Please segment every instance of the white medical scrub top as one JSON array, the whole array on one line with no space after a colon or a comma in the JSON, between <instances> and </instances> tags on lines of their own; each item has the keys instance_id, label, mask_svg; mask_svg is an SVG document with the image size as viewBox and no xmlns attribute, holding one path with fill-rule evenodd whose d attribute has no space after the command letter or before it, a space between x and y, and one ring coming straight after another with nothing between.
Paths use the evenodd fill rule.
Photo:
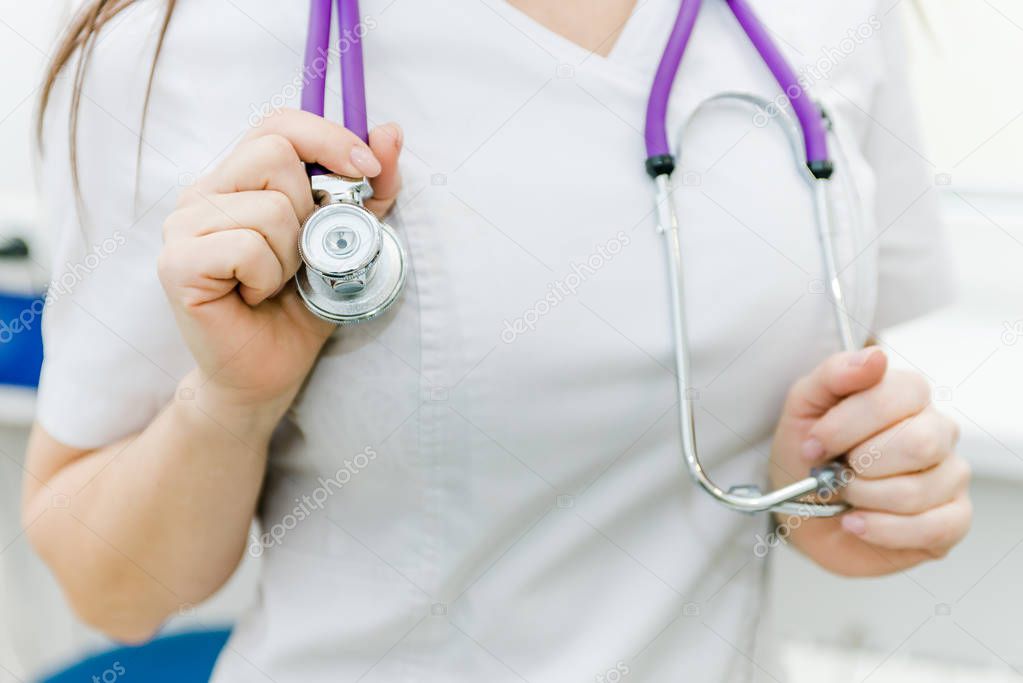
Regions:
<instances>
[{"instance_id":1,"label":"white medical scrub top","mask_svg":"<svg viewBox=\"0 0 1023 683\"><path fill-rule=\"evenodd\" d=\"M407 243L411 266L407 288L391 312L333 335L273 442L252 554L261 555L260 591L237 625L214 671L215 682L398 681L732 681L778 670L758 637L766 562L757 545L769 521L728 511L697 490L686 475L680 453L665 254L655 226L641 130L649 84L678 5L675 0L640 0L608 58L588 53L500 0L363 0L370 122L398 121L405 128L404 189L390 220ZM46 354L38 419L56 439L78 447L95 447L146 427L193 365L155 274L162 224L181 188L212 167L270 108L298 105L307 3L264 0L179 0L156 73L138 161L143 92L163 3L144 0L103 31L82 99L79 157L88 221L79 220L71 196L66 147L67 83L60 85L49 119L44 175L57 236L53 294L45 315ZM822 278L810 196L781 128L748 106L725 102L701 110L680 152L676 197L681 221L699 448L713 476L723 484L764 483L769 441L787 387L839 346ZM859 341L942 302L947 277L935 207L935 172L918 141L903 68L898 13L873 0L761 0L752 4L836 124L836 243ZM699 101L722 91L746 91L777 99L779 89L722 1L706 1L670 103L671 140ZM340 87L331 69L328 113L337 119Z\"/></svg>"}]
</instances>

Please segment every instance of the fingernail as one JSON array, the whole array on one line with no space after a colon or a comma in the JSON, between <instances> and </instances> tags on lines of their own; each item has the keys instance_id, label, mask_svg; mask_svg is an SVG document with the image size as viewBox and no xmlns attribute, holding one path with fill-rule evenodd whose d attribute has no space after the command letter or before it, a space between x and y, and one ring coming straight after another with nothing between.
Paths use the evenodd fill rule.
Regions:
<instances>
[{"instance_id":1,"label":"fingernail","mask_svg":"<svg viewBox=\"0 0 1023 683\"><path fill-rule=\"evenodd\" d=\"M391 131L392 132L395 149L400 150L403 144L403 129L396 123L392 122L387 124Z\"/></svg>"},{"instance_id":2,"label":"fingernail","mask_svg":"<svg viewBox=\"0 0 1023 683\"><path fill-rule=\"evenodd\" d=\"M855 535L862 535L865 531L866 524L864 519L860 516L853 514L847 514L842 517L841 522L843 529Z\"/></svg>"},{"instance_id":3,"label":"fingernail","mask_svg":"<svg viewBox=\"0 0 1023 683\"><path fill-rule=\"evenodd\" d=\"M824 455L825 451L823 444L816 438L810 437L801 444L801 454L804 460L809 461L817 461Z\"/></svg>"},{"instance_id":4,"label":"fingernail","mask_svg":"<svg viewBox=\"0 0 1023 683\"><path fill-rule=\"evenodd\" d=\"M849 364L852 367L863 367L875 353L879 351L876 347L868 347L857 352L850 357Z\"/></svg>"},{"instance_id":5,"label":"fingernail","mask_svg":"<svg viewBox=\"0 0 1023 683\"><path fill-rule=\"evenodd\" d=\"M350 159L354 166L362 173L367 176L377 176L381 171L381 166L379 162L373 154L368 148L361 146L356 146L351 149Z\"/></svg>"}]
</instances>

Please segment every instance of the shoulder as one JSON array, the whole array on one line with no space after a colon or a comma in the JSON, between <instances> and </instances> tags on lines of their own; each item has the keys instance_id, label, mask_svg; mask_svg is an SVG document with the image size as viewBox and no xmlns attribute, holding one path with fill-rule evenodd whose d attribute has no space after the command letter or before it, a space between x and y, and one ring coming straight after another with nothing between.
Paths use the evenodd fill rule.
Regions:
<instances>
[{"instance_id":1,"label":"shoulder","mask_svg":"<svg viewBox=\"0 0 1023 683\"><path fill-rule=\"evenodd\" d=\"M162 33L169 0L137 0L101 27L89 53L78 106L76 147L82 194L90 213L108 225L113 214L123 220L127 211L139 219L151 207L158 207L149 217L158 216L162 200L173 200L180 186L192 182L228 152L252 123L252 112L267 102L277 106L294 106L301 86L294 82L300 66L306 16L288 3L254 0L215 3L204 0L176 0L166 32ZM75 72L81 55L76 55L59 76L44 121L42 169L44 184L58 196L71 196L69 127ZM162 36L159 58L153 63Z\"/></svg>"},{"instance_id":2,"label":"shoulder","mask_svg":"<svg viewBox=\"0 0 1023 683\"><path fill-rule=\"evenodd\" d=\"M149 76L165 5L159 0L139 0L109 19L94 36L86 53L77 51L63 67L53 86L43 118L40 167L41 183L50 204L58 205L67 204L76 192L71 180L72 130L80 180L79 190L82 197L123 198L134 185L137 151L141 136L140 130ZM81 70L75 126L71 126L75 104L76 74Z\"/></svg>"},{"instance_id":3,"label":"shoulder","mask_svg":"<svg viewBox=\"0 0 1023 683\"><path fill-rule=\"evenodd\" d=\"M886 7L883 0L832 0L816 3L798 12L794 10L799 0L782 0L789 11L772 10L782 23L772 28L775 36L788 51L802 84L816 98L824 102L830 113L849 124L859 143L863 142L874 123L869 117L878 107L879 98L898 88L898 82L905 78L906 13L916 11L907 3L898 3L893 7Z\"/></svg>"}]
</instances>

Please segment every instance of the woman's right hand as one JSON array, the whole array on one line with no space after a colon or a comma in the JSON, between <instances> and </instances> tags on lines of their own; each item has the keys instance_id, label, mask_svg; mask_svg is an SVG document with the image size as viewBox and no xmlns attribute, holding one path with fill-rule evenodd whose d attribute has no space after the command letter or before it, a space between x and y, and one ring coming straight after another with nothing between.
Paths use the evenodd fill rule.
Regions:
<instances>
[{"instance_id":1,"label":"woman's right hand","mask_svg":"<svg viewBox=\"0 0 1023 683\"><path fill-rule=\"evenodd\" d=\"M301 223L313 209L312 192L301 161L316 162L340 174L371 176L376 196L366 206L381 215L391 207L400 184L397 165L402 133L395 125L374 129L368 146L340 126L310 114L288 110L271 118L249 134L216 169L185 191L164 226L164 247L159 258L159 273L179 326L198 367L180 381L178 395L141 430L96 448L84 449L64 444L37 425L28 448L23 510L27 535L55 574L80 618L116 639L134 642L148 640L170 614L208 598L230 578L242 556L264 478L270 435L296 395L333 327L307 312L291 282L299 266L297 238ZM51 502L59 492L67 501L56 507Z\"/></svg>"},{"instance_id":2,"label":"woman's right hand","mask_svg":"<svg viewBox=\"0 0 1023 683\"><path fill-rule=\"evenodd\" d=\"M158 262L159 274L180 328L198 366L193 387L242 409L266 407L279 417L293 399L334 327L309 313L294 288L293 277L301 264L296 244L300 226L315 206L302 162L316 162L339 174L371 177L375 197L366 206L382 218L393 203L401 184L397 166L402 140L400 127L388 123L371 131L369 146L342 126L302 111L285 110L265 120L259 128L253 129L215 169L181 194L177 207L164 223L164 246Z\"/></svg>"}]
</instances>

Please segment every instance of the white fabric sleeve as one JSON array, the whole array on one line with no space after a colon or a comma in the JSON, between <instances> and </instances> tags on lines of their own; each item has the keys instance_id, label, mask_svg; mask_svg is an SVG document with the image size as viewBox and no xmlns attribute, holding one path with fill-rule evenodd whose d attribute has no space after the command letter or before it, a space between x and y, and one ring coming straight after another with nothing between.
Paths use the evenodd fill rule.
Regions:
<instances>
[{"instance_id":1,"label":"white fabric sleeve","mask_svg":"<svg viewBox=\"0 0 1023 683\"><path fill-rule=\"evenodd\" d=\"M867 160L874 170L877 182L876 215L879 234L878 245L878 297L873 329L882 329L924 314L949 302L954 288L954 276L945 234L939 215L937 193L940 177L922 143L918 115L913 101L906 65L905 18L900 11L892 11L885 16L880 34L883 52L883 72L871 109L864 149Z\"/></svg>"},{"instance_id":2,"label":"white fabric sleeve","mask_svg":"<svg viewBox=\"0 0 1023 683\"><path fill-rule=\"evenodd\" d=\"M44 236L49 238L52 267L43 318L44 359L37 403L37 420L52 437L74 448L96 448L143 429L163 407L193 363L180 336L156 274L156 261L161 245L161 225L178 196L177 174L170 156L161 152L160 130L146 128L142 145L140 183L136 183L145 88L155 43L153 5L142 3L101 35L88 72L79 115L78 152L83 211L77 209L71 176L68 124L72 64L67 67L54 92L45 122L43 152L38 169Z\"/></svg>"}]
</instances>

